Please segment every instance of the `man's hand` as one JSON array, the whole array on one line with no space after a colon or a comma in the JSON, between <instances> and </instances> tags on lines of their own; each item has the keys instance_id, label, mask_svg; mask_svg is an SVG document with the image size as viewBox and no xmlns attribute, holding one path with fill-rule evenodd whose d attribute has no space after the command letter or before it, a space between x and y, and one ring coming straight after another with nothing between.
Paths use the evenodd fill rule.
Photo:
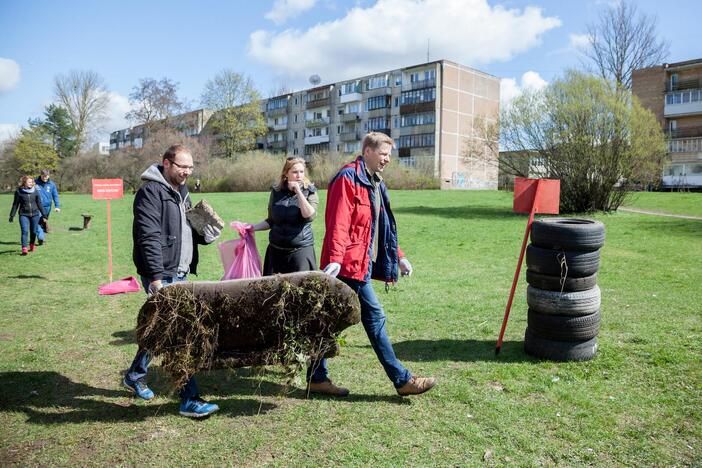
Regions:
<instances>
[{"instance_id":1,"label":"man's hand","mask_svg":"<svg viewBox=\"0 0 702 468\"><path fill-rule=\"evenodd\" d=\"M148 293L150 295L154 294L159 290L163 288L163 284L161 280L154 280L149 284Z\"/></svg>"},{"instance_id":2,"label":"man's hand","mask_svg":"<svg viewBox=\"0 0 702 468\"><path fill-rule=\"evenodd\" d=\"M338 273L339 275L341 265L339 263L331 262L333 263L329 263L324 269L323 272L333 277L337 277Z\"/></svg>"},{"instance_id":3,"label":"man's hand","mask_svg":"<svg viewBox=\"0 0 702 468\"><path fill-rule=\"evenodd\" d=\"M400 259L399 266L401 273L402 276L411 276L413 272L413 270L412 266L409 261L405 258L401 258L403 259Z\"/></svg>"},{"instance_id":4,"label":"man's hand","mask_svg":"<svg viewBox=\"0 0 702 468\"><path fill-rule=\"evenodd\" d=\"M55 210L54 211L58 213L62 210L59 208L59 207L55 207Z\"/></svg>"},{"instance_id":5,"label":"man's hand","mask_svg":"<svg viewBox=\"0 0 702 468\"><path fill-rule=\"evenodd\" d=\"M10 224L11 223L13 222L13 218L11 216L9 219Z\"/></svg>"},{"instance_id":6,"label":"man's hand","mask_svg":"<svg viewBox=\"0 0 702 468\"><path fill-rule=\"evenodd\" d=\"M203 231L204 239L207 244L211 243L219 237L222 231L208 224L204 227Z\"/></svg>"}]
</instances>

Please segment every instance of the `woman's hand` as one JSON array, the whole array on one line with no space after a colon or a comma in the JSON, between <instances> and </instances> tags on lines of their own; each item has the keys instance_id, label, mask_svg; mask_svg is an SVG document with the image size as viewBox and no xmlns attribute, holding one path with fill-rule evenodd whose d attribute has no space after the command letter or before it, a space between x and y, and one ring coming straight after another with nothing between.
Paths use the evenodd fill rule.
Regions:
<instances>
[{"instance_id":1,"label":"woman's hand","mask_svg":"<svg viewBox=\"0 0 702 468\"><path fill-rule=\"evenodd\" d=\"M288 186L289 190L297 194L303 193L302 192L302 190L301 183L297 181L288 181Z\"/></svg>"}]
</instances>

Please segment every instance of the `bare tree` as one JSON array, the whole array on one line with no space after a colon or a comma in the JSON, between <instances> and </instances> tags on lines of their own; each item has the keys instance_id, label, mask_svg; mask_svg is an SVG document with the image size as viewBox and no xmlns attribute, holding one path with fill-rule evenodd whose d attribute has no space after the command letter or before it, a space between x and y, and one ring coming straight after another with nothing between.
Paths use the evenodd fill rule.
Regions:
<instances>
[{"instance_id":1,"label":"bare tree","mask_svg":"<svg viewBox=\"0 0 702 468\"><path fill-rule=\"evenodd\" d=\"M587 28L589 47L582 51L585 57L593 63L598 73L607 80L612 80L628 89L631 89L631 77L633 70L652 66L663 62L668 54L669 46L665 40L659 40L657 33L657 18L639 12L634 4L622 0L614 6L608 8L601 14L598 22L589 24Z\"/></svg>"},{"instance_id":2,"label":"bare tree","mask_svg":"<svg viewBox=\"0 0 702 468\"><path fill-rule=\"evenodd\" d=\"M177 96L178 84L165 77L158 81L152 78L144 78L139 80L139 85L133 87L129 97L132 110L125 115L125 118L134 124L140 124L149 125L156 122L181 113L187 110L187 105Z\"/></svg>"},{"instance_id":3,"label":"bare tree","mask_svg":"<svg viewBox=\"0 0 702 468\"><path fill-rule=\"evenodd\" d=\"M109 100L104 82L101 76L90 70L77 71L73 70L66 75L57 75L54 80L54 91L55 97L68 112L72 124L76 131L76 148L83 148L89 145L91 132L100 129L105 120Z\"/></svg>"}]
</instances>

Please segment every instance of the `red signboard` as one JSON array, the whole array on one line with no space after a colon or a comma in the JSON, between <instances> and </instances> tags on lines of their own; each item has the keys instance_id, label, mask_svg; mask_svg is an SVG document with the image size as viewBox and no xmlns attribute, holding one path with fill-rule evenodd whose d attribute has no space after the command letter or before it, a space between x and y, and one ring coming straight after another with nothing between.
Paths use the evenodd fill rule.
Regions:
<instances>
[{"instance_id":1,"label":"red signboard","mask_svg":"<svg viewBox=\"0 0 702 468\"><path fill-rule=\"evenodd\" d=\"M533 208L535 213L546 214L559 214L560 184L560 180L556 179L531 179L515 177L513 208L514 213L531 213ZM534 200L537 193L537 182L539 186L538 200Z\"/></svg>"},{"instance_id":2,"label":"red signboard","mask_svg":"<svg viewBox=\"0 0 702 468\"><path fill-rule=\"evenodd\" d=\"M92 179L92 198L96 200L101 200L118 199L123 197L123 183L122 179Z\"/></svg>"}]
</instances>

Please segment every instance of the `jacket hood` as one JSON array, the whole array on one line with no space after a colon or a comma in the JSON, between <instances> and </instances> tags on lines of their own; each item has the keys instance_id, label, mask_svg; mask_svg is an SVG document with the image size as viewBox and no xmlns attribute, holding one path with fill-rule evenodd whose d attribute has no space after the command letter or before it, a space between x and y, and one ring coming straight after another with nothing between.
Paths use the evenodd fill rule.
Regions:
<instances>
[{"instance_id":1,"label":"jacket hood","mask_svg":"<svg viewBox=\"0 0 702 468\"><path fill-rule=\"evenodd\" d=\"M161 183L167 187L172 189L172 186L168 182L163 175L162 170L162 166L157 164L153 164L146 169L141 175L141 179L145 181L153 181Z\"/></svg>"}]
</instances>

